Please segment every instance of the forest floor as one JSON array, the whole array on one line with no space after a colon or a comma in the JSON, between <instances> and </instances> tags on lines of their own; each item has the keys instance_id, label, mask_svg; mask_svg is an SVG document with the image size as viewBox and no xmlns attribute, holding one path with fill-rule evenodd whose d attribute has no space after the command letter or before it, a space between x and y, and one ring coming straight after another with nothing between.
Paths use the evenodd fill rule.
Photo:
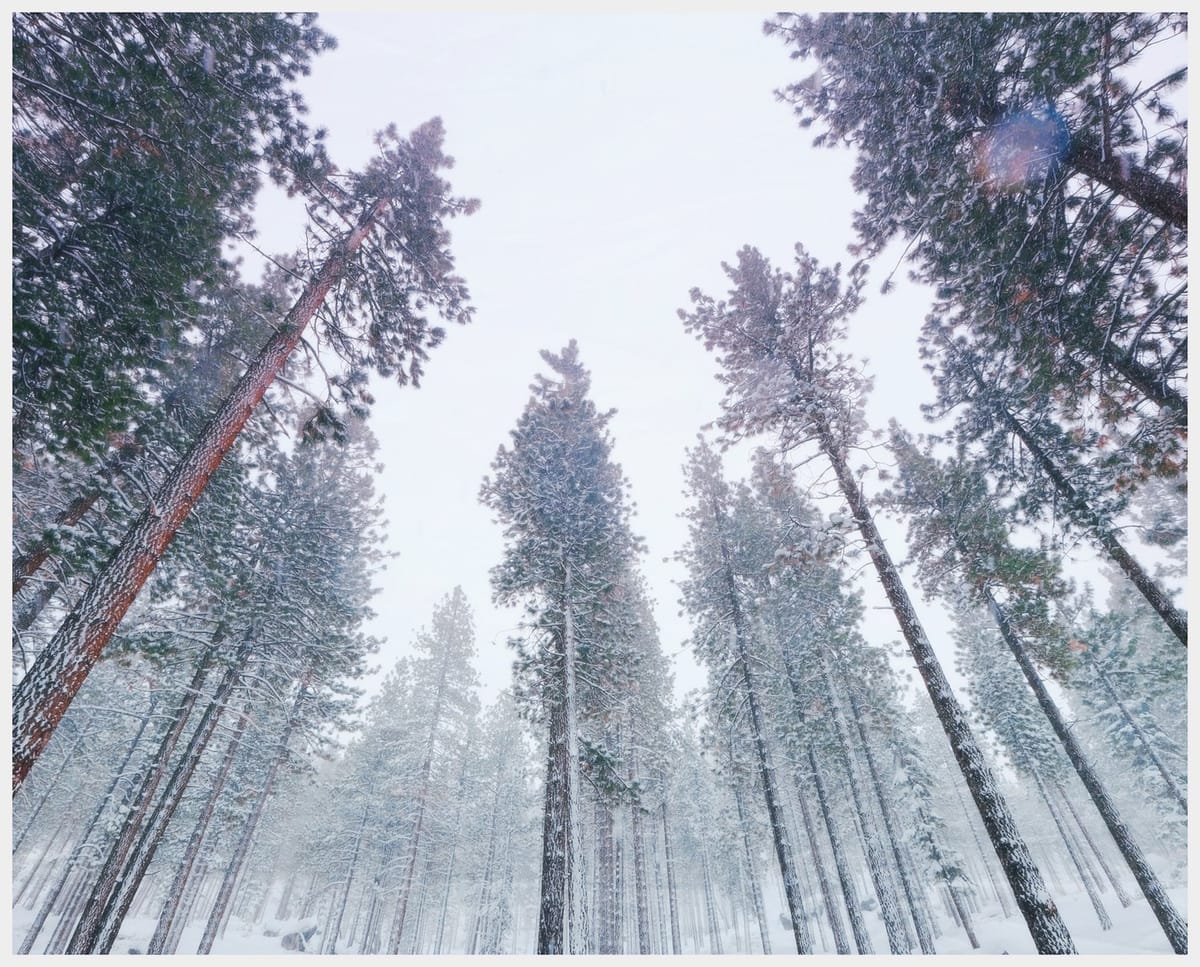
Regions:
<instances>
[{"instance_id":1,"label":"forest floor","mask_svg":"<svg viewBox=\"0 0 1200 967\"><path fill-rule=\"evenodd\" d=\"M1110 930L1102 931L1085 892L1054 894L1080 954L1171 954L1170 948L1145 899L1138 895L1129 908L1123 909L1110 889L1100 896L1114 924ZM973 952L964 931L953 926L949 917L939 910L941 934L933 940L938 954L1034 954L1033 943L1019 915L1004 918L997 904L987 905L975 916L974 927L981 946ZM252 925L234 919L213 947L213 953L249 956L296 953L282 948L279 936L268 937L262 932L267 924ZM156 924L154 918L133 918L124 924L113 953L143 952ZM774 953L784 954L793 950L792 934L779 918L779 904L767 896L771 946ZM13 910L12 949L16 951L35 912L21 906ZM887 944L882 922L876 913L867 913L866 922L877 952L886 952ZM178 952L188 954L196 949L204 924L195 922L184 929ZM1167 891L1179 910L1187 915L1187 887L1182 885ZM725 952L739 951L739 936L731 928L723 938ZM827 931L825 937L813 937L818 953L834 953ZM322 939L319 934L310 941L308 953L319 953ZM42 935L48 937L54 925L51 917ZM754 950L758 949L757 930L754 931ZM685 948L690 948L690 938L684 937Z\"/></svg>"}]
</instances>

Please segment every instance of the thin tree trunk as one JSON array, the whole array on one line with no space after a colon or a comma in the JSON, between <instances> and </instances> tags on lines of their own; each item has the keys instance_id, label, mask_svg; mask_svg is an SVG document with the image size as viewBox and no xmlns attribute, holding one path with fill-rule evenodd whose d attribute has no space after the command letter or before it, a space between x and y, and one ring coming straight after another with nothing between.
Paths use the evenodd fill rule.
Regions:
<instances>
[{"instance_id":1,"label":"thin tree trunk","mask_svg":"<svg viewBox=\"0 0 1200 967\"><path fill-rule=\"evenodd\" d=\"M703 888L705 913L709 931L711 954L723 954L720 930L717 919L717 912L707 851L702 846L701 851Z\"/></svg>"},{"instance_id":2,"label":"thin tree trunk","mask_svg":"<svg viewBox=\"0 0 1200 967\"><path fill-rule=\"evenodd\" d=\"M858 954L873 954L873 946L863 920L861 908L851 872L835 819L832 813L823 777L811 741L806 748L823 822L830 840L831 849Z\"/></svg>"},{"instance_id":3,"label":"thin tree trunk","mask_svg":"<svg viewBox=\"0 0 1200 967\"><path fill-rule=\"evenodd\" d=\"M234 732L227 745L223 761L194 825L193 831L179 863L163 904L156 927L147 947L147 954L171 953L165 948L174 920L179 914L180 905L210 823L233 766L242 738L249 723L249 715L243 710Z\"/></svg>"},{"instance_id":4,"label":"thin tree trunk","mask_svg":"<svg viewBox=\"0 0 1200 967\"><path fill-rule=\"evenodd\" d=\"M446 921L448 902L451 890L454 865L457 845L461 828L462 808L467 794L469 757L464 753L458 784L458 790L452 834L450 838L450 850L447 862L446 885L440 912L437 932L433 953L440 955ZM475 746L474 729L467 734L466 746L469 750Z\"/></svg>"},{"instance_id":5,"label":"thin tree trunk","mask_svg":"<svg viewBox=\"0 0 1200 967\"><path fill-rule=\"evenodd\" d=\"M54 524L59 527L71 527L79 523L102 495L104 486L109 484L122 467L141 451L142 446L129 441L108 455L98 474L98 482L76 498L56 516ZM43 538L32 543L22 554L15 556L12 565L13 593L14 597L42 566L52 553L51 543Z\"/></svg>"},{"instance_id":6,"label":"thin tree trunk","mask_svg":"<svg viewBox=\"0 0 1200 967\"><path fill-rule=\"evenodd\" d=\"M754 862L748 823L745 814L742 795L735 774L731 779L738 816L738 822L742 840L746 874L752 907L759 931L761 948L764 954L771 954L771 948L762 894L754 869Z\"/></svg>"},{"instance_id":7,"label":"thin tree trunk","mask_svg":"<svg viewBox=\"0 0 1200 967\"><path fill-rule=\"evenodd\" d=\"M958 919L969 940L971 947L976 950L980 948L980 943L975 933L970 915L962 901L959 891L951 884L947 884L946 889Z\"/></svg>"},{"instance_id":8,"label":"thin tree trunk","mask_svg":"<svg viewBox=\"0 0 1200 967\"><path fill-rule=\"evenodd\" d=\"M59 921L54 929L46 946L42 952L46 954L58 954L62 953L69 936L70 927L76 920L83 907L86 898L89 881L86 870L80 869L59 914Z\"/></svg>"},{"instance_id":9,"label":"thin tree trunk","mask_svg":"<svg viewBox=\"0 0 1200 967\"><path fill-rule=\"evenodd\" d=\"M1110 833L1117 847L1154 912L1156 918L1176 953L1187 953L1187 923L1176 909L1120 815L1115 804L1064 720L1021 642L1006 613L988 590L986 597L989 608L1005 642L1017 661L1042 710ZM1116 702L1123 713L1127 713L1101 673L1110 696Z\"/></svg>"},{"instance_id":10,"label":"thin tree trunk","mask_svg":"<svg viewBox=\"0 0 1200 967\"><path fill-rule=\"evenodd\" d=\"M653 858L655 889L654 895L655 903L655 914L653 918L657 929L658 941L658 948L657 953L663 954L669 953L671 949L668 945L667 928L667 916L666 899L664 890L662 864L655 827L651 819L651 851Z\"/></svg>"},{"instance_id":11,"label":"thin tree trunk","mask_svg":"<svg viewBox=\"0 0 1200 967\"><path fill-rule=\"evenodd\" d=\"M21 888L17 891L13 901L14 908L19 904L41 870L43 864L50 850L55 844L63 830L67 827L70 820L70 816L64 816L46 842L37 859L31 866L32 867Z\"/></svg>"},{"instance_id":12,"label":"thin tree trunk","mask_svg":"<svg viewBox=\"0 0 1200 967\"><path fill-rule=\"evenodd\" d=\"M59 769L47 786L38 802L37 806L32 810L21 831L14 839L12 853L14 857L35 825L42 811L67 775L66 767ZM64 755L64 766L74 758L84 742L85 736L81 730L70 748Z\"/></svg>"},{"instance_id":13,"label":"thin tree trunk","mask_svg":"<svg viewBox=\"0 0 1200 967\"><path fill-rule=\"evenodd\" d=\"M227 702L241 676L244 664L248 657L252 637L248 634L243 641L235 661L227 668L152 814L145 823L120 872L119 877L95 918L81 923L68 946L68 953L108 953L116 939L121 924L135 898L145 873L186 790L188 784L215 730Z\"/></svg>"},{"instance_id":14,"label":"thin tree trunk","mask_svg":"<svg viewBox=\"0 0 1200 967\"><path fill-rule=\"evenodd\" d=\"M598 800L596 804L598 849L596 913L597 917L598 949L601 955L614 955L620 953L616 925L616 917L614 819L610 805Z\"/></svg>"},{"instance_id":15,"label":"thin tree trunk","mask_svg":"<svg viewBox=\"0 0 1200 967\"><path fill-rule=\"evenodd\" d=\"M1066 926L1045 887L1043 880L967 721L966 713L956 698L916 613L843 453L826 422L821 419L818 431L820 444L831 463L888 598L984 824L1039 953L1075 953L1075 947Z\"/></svg>"},{"instance_id":16,"label":"thin tree trunk","mask_svg":"<svg viewBox=\"0 0 1200 967\"><path fill-rule=\"evenodd\" d=\"M1092 853L1095 857L1107 879L1112 886L1122 906L1126 908L1131 905L1132 901L1111 868L1105 857L1095 842L1089 831L1082 821L1062 784L1056 781L1055 788Z\"/></svg>"},{"instance_id":17,"label":"thin tree trunk","mask_svg":"<svg viewBox=\"0 0 1200 967\"><path fill-rule=\"evenodd\" d=\"M1102 929L1106 931L1112 928L1112 922L1097 892L1095 883L1082 862L1073 838L1064 823L1060 812L1050 796L1038 772L1034 770L1032 774L1042 799L1050 813L1070 859L1096 913Z\"/></svg>"},{"instance_id":18,"label":"thin tree trunk","mask_svg":"<svg viewBox=\"0 0 1200 967\"><path fill-rule=\"evenodd\" d=\"M666 869L672 949L673 954L683 954L680 936L680 929L675 872L671 850L666 798L665 795L660 807L663 830L664 858Z\"/></svg>"},{"instance_id":19,"label":"thin tree trunk","mask_svg":"<svg viewBox=\"0 0 1200 967\"><path fill-rule=\"evenodd\" d=\"M197 951L202 954L208 954L219 930L223 930L229 910L229 904L261 817L272 792L280 768L287 757L288 745L295 725L299 707L306 693L306 687L301 685L286 726L278 744L278 751L271 761L266 776L250 814L244 822L216 898Z\"/></svg>"},{"instance_id":20,"label":"thin tree trunk","mask_svg":"<svg viewBox=\"0 0 1200 967\"><path fill-rule=\"evenodd\" d=\"M962 798L961 793L957 784L952 784L959 808L970 831L986 875L1005 919L1012 916L1013 912L1009 903L1008 894L1003 885L996 880L989 857L980 841L973 821Z\"/></svg>"},{"instance_id":21,"label":"thin tree trunk","mask_svg":"<svg viewBox=\"0 0 1200 967\"><path fill-rule=\"evenodd\" d=\"M766 730L751 670L747 629L735 581L727 543L723 533L725 529L724 512L714 500L713 511L718 527L722 565L731 610L733 638L745 688L752 736L783 884L798 954L812 953L812 943L785 821L774 769L770 761L766 744Z\"/></svg>"},{"instance_id":22,"label":"thin tree trunk","mask_svg":"<svg viewBox=\"0 0 1200 967\"><path fill-rule=\"evenodd\" d=\"M1089 664L1094 669L1105 692L1118 710L1126 724L1132 731L1163 780L1171 797L1186 816L1187 813L1187 798L1179 788L1171 774L1154 749L1145 732L1123 702L1099 662L1093 659Z\"/></svg>"},{"instance_id":23,"label":"thin tree trunk","mask_svg":"<svg viewBox=\"0 0 1200 967\"><path fill-rule=\"evenodd\" d=\"M870 816L860 790L866 786L860 775L862 768L854 752L839 697L834 687L833 676L825 649L818 650L822 678L829 704L834 732L846 764L847 779L872 884L878 900L891 954L910 954L912 949L912 939L887 872L887 863L878 838L878 833Z\"/></svg>"},{"instance_id":24,"label":"thin tree trunk","mask_svg":"<svg viewBox=\"0 0 1200 967\"><path fill-rule=\"evenodd\" d=\"M797 766L794 776L804 824L817 872L826 909L838 954L849 954L849 946L834 894L830 886L828 874L820 850L805 793L800 770ZM808 721L801 699L801 685L791 650L787 646L776 621L775 627L776 637L783 658L791 696L793 713L797 720L797 724L803 731ZM810 740L807 744L810 763L815 773L817 767ZM856 929L855 934L856 944L861 938ZM852 920L856 915L856 911L850 910Z\"/></svg>"},{"instance_id":25,"label":"thin tree trunk","mask_svg":"<svg viewBox=\"0 0 1200 967\"><path fill-rule=\"evenodd\" d=\"M117 886L131 851L143 831L146 817L154 805L156 793L216 658L217 651L227 634L225 624L219 624L200 659L171 722L161 739L156 754L144 765L145 773L131 809L126 813L120 831L110 847L66 952L71 953L91 953L100 929L102 916Z\"/></svg>"},{"instance_id":26,"label":"thin tree trunk","mask_svg":"<svg viewBox=\"0 0 1200 967\"><path fill-rule=\"evenodd\" d=\"M1017 436L1040 468L1052 482L1063 499L1071 520L1092 537L1126 575L1185 648L1187 647L1187 615L1174 606L1166 592L1142 567L1120 541L1114 529L1103 521L1034 438L1029 430L1006 409L994 403L993 408L1013 434ZM977 383L983 392L983 385L980 377L976 376Z\"/></svg>"},{"instance_id":27,"label":"thin tree trunk","mask_svg":"<svg viewBox=\"0 0 1200 967\"><path fill-rule=\"evenodd\" d=\"M825 862L821 854L820 846L811 812L804 790L797 782L797 797L800 807L802 821L813 858L813 863L837 954L850 954L850 947L838 906L837 894L833 889Z\"/></svg>"},{"instance_id":28,"label":"thin tree trunk","mask_svg":"<svg viewBox=\"0 0 1200 967\"><path fill-rule=\"evenodd\" d=\"M364 797L364 802L361 818L354 839L351 856L345 878L345 886L330 935L326 937L324 953L335 954L337 941L340 932L342 920L349 896L359 856L364 833L371 809L372 804L373 785L370 785ZM346 946L352 946L352 938Z\"/></svg>"},{"instance_id":29,"label":"thin tree trunk","mask_svg":"<svg viewBox=\"0 0 1200 967\"><path fill-rule=\"evenodd\" d=\"M58 882L31 925L17 953L28 954L71 875L78 868L80 859L92 834L113 798L153 714L154 701L141 720L137 731L130 743L123 760L116 772L106 792L93 811L88 824L66 864ZM67 912L65 908L60 917Z\"/></svg>"},{"instance_id":30,"label":"thin tree trunk","mask_svg":"<svg viewBox=\"0 0 1200 967\"><path fill-rule=\"evenodd\" d=\"M169 473L153 499L127 533L120 545L13 693L13 789L15 793L49 741L61 719L151 573L266 392L300 340L303 331L345 271L351 259L391 200L377 200L360 222L338 244L285 317L278 331L271 336L176 467Z\"/></svg>"},{"instance_id":31,"label":"thin tree trunk","mask_svg":"<svg viewBox=\"0 0 1200 967\"><path fill-rule=\"evenodd\" d=\"M936 953L927 919L923 914L918 889L901 854L900 843L900 831L891 810L889 798L885 791L863 721L863 712L853 688L845 681L844 686L850 703L851 711L868 769L868 773L879 807L898 873L912 917L922 954L931 955Z\"/></svg>"}]
</instances>

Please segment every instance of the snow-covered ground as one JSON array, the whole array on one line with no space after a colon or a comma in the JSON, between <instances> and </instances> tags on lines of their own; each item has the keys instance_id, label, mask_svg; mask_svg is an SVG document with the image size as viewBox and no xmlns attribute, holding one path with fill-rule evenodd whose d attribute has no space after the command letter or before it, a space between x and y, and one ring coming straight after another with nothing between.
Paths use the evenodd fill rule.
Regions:
<instances>
[{"instance_id":1,"label":"snow-covered ground","mask_svg":"<svg viewBox=\"0 0 1200 967\"><path fill-rule=\"evenodd\" d=\"M1109 931L1102 931L1085 892L1056 894L1056 899L1080 954L1171 954L1170 948L1145 899L1140 896L1124 910L1110 890L1101 896L1114 925ZM963 930L954 927L944 915L939 922L943 933L934 941L938 954L1035 954L1033 943L1019 915L1004 919L998 907L992 904L976 915L974 926L981 948L973 952ZM213 953L249 956L297 953L283 947L279 936L264 936L264 927L276 931L285 925L271 923L253 926L234 920L213 946ZM121 932L113 953L128 954L131 950L144 951L156 923L151 918L128 920ZM794 953L792 935L779 918L778 902L767 896L773 954ZM13 910L12 946L16 951L34 914L22 906ZM888 952L882 923L877 914L868 913L867 924L877 953ZM203 925L198 923L185 928L179 948L180 953L189 954L196 950ZM1177 887L1167 892L1180 911L1187 910L1187 887ZM738 949L732 929L724 939L726 952ZM319 952L322 939L319 934L310 942L308 953ZM831 942L825 947L817 937L817 953L833 953ZM48 922L42 936L49 937L54 923ZM757 929L753 929L754 941L757 950Z\"/></svg>"}]
</instances>

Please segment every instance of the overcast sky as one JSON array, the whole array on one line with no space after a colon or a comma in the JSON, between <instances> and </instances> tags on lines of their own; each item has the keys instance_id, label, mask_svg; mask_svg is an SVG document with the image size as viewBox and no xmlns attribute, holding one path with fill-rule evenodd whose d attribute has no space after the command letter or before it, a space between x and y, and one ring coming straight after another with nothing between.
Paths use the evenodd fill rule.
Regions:
<instances>
[{"instance_id":1,"label":"overcast sky","mask_svg":"<svg viewBox=\"0 0 1200 967\"><path fill-rule=\"evenodd\" d=\"M327 126L332 157L345 169L362 165L371 153L373 132L394 121L404 132L441 115L456 168L448 174L457 193L482 199L480 212L453 224L453 248L478 310L472 326L454 330L432 355L420 390L380 388L372 423L380 442L391 549L400 553L383 576L373 631L389 640L378 661L387 670L444 594L461 584L475 610L485 699L510 681L512 654L504 645L518 618L492 606L488 572L503 554L500 530L476 499L481 481L529 398L528 386L543 364L537 353L577 339L598 407L617 409L610 432L637 505L635 528L649 546L642 568L651 586L664 649L674 660L679 694L704 681L684 644L690 628L677 614L677 565L667 561L687 539L680 513L684 450L719 412L713 360L684 330L676 314L694 285L717 297L728 291L720 265L749 243L788 267L797 241L825 262L846 261L854 202L849 151L815 150L773 91L811 71L789 60L784 44L762 34L762 14L381 14L322 14L319 23L340 42L337 50L320 56L302 87L314 124ZM878 428L892 416L921 431L918 406L934 394L917 357L916 338L928 301L897 272L898 292L879 297L879 282L894 267L895 256L873 270L870 299L852 323L852 349L869 357L876 382L867 417ZM268 251L286 251L300 238L300 221L266 200L260 208L260 242ZM876 642L900 637L870 573L867 629Z\"/></svg>"}]
</instances>

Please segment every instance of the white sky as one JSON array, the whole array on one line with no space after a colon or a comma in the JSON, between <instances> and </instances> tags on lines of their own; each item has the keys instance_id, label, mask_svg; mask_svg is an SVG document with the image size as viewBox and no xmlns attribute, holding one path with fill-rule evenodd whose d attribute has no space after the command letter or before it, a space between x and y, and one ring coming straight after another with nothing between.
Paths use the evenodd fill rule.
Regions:
<instances>
[{"instance_id":1,"label":"white sky","mask_svg":"<svg viewBox=\"0 0 1200 967\"><path fill-rule=\"evenodd\" d=\"M618 409L610 432L638 508L634 524L649 546L642 566L654 596L664 650L674 659L679 694L704 681L684 644L690 629L676 611L678 566L666 562L685 542L681 464L700 427L719 413L713 358L684 331L676 315L694 285L717 297L728 291L720 265L748 242L785 266L799 240L824 262L847 261L853 207L849 151L816 150L772 91L806 74L780 41L762 36L760 14L370 14L322 14L319 24L339 40L339 48L318 58L302 88L314 124L328 127L331 155L342 168L358 167L371 155L373 132L394 121L404 133L436 114L445 122L455 193L481 198L481 211L453 224L453 249L478 311L473 325L454 330L431 356L421 390L379 387L372 425L380 441L391 549L400 552L383 576L373 632L389 639L377 662L389 669L444 594L461 584L475 611L485 700L509 683L512 653L504 644L518 618L493 607L487 573L503 554L500 529L476 499L481 481L523 409L542 348L556 351L576 337L598 407ZM918 407L934 394L915 347L927 300L897 271L895 294L876 294L898 255L874 269L869 300L852 323L852 350L869 357L876 381L867 416L880 429L891 416L922 432ZM285 251L299 242L301 221L271 201L260 205L260 243L266 251ZM900 638L872 573L867 573L868 635L877 642ZM922 607L932 638L945 642L945 624ZM949 672L953 664L948 641L939 649Z\"/></svg>"}]
</instances>

